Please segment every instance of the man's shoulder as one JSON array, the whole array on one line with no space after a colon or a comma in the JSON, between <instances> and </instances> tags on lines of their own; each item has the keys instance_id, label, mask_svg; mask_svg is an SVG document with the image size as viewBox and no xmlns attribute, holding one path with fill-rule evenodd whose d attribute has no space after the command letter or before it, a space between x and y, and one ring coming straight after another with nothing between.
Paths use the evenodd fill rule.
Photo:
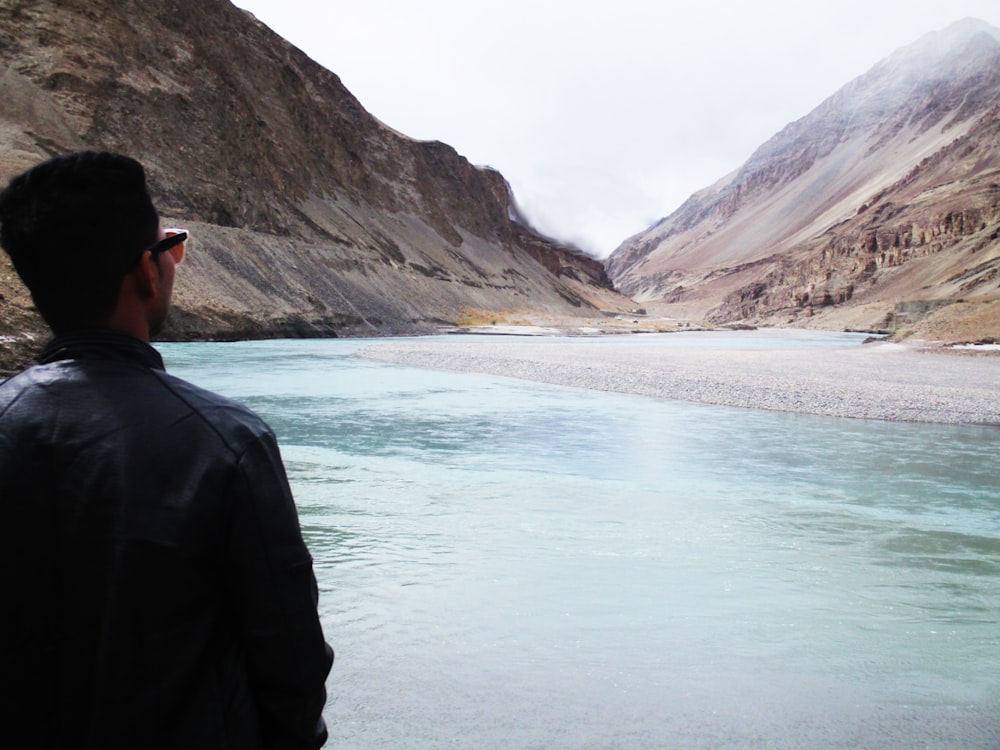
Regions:
<instances>
[{"instance_id":1,"label":"man's shoulder","mask_svg":"<svg viewBox=\"0 0 1000 750\"><path fill-rule=\"evenodd\" d=\"M34 365L0 382L0 409L29 393L48 394L56 398L64 398L76 392L76 384L84 384L80 387L116 392L123 401L136 401L132 406L142 408L145 399L161 399L174 400L184 408L206 416L218 423L235 423L260 432L270 429L263 419L247 406L163 370L119 362L64 360ZM127 385L119 376L126 372Z\"/></svg>"},{"instance_id":2,"label":"man's shoulder","mask_svg":"<svg viewBox=\"0 0 1000 750\"><path fill-rule=\"evenodd\" d=\"M154 373L166 390L175 398L182 402L198 417L215 430L230 436L240 436L247 439L273 434L270 427L253 409L232 399L164 371Z\"/></svg>"},{"instance_id":3,"label":"man's shoulder","mask_svg":"<svg viewBox=\"0 0 1000 750\"><path fill-rule=\"evenodd\" d=\"M21 398L24 394L31 391L37 387L51 381L58 376L54 371L54 365L34 365L19 372L0 382L0 415L10 405Z\"/></svg>"}]
</instances>

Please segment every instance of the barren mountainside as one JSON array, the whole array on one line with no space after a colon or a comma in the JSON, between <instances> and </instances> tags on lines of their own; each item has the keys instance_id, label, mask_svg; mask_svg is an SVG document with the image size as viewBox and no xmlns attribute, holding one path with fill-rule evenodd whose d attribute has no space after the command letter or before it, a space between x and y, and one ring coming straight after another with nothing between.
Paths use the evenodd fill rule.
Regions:
<instances>
[{"instance_id":1,"label":"barren mountainside","mask_svg":"<svg viewBox=\"0 0 1000 750\"><path fill-rule=\"evenodd\" d=\"M621 290L660 312L713 321L900 330L935 338L975 341L1000 335L1000 30L969 18L896 52L762 145L739 170L694 195L675 212L646 231L626 240L608 259L608 273Z\"/></svg>"},{"instance_id":2,"label":"barren mountainside","mask_svg":"<svg viewBox=\"0 0 1000 750\"><path fill-rule=\"evenodd\" d=\"M2 0L0 16L0 183L50 155L85 148L111 149L135 156L147 166L152 191L166 223L186 225L192 232L188 264L179 276L169 334L176 336L348 335L427 331L470 308L491 311L528 309L557 314L598 315L597 307L628 304L612 291L601 264L536 233L519 220L507 183L497 171L473 166L447 144L411 140L374 119L331 73L226 0ZM39 327L27 297L4 259L0 271L0 335Z\"/></svg>"}]
</instances>

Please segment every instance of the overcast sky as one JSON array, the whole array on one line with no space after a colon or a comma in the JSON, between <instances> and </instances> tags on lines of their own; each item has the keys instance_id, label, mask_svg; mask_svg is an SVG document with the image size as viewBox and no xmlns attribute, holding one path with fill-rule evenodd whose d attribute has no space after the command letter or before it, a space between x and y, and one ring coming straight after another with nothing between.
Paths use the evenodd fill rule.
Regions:
<instances>
[{"instance_id":1,"label":"overcast sky","mask_svg":"<svg viewBox=\"0 0 1000 750\"><path fill-rule=\"evenodd\" d=\"M495 167L507 178L523 211L537 228L603 258L625 239L672 212L690 195L740 166L760 144L896 49L970 15L1000 27L1000 0L603 0L505 0L235 0L264 23L338 76L365 108L384 123L412 138L445 141L473 163Z\"/></svg>"}]
</instances>

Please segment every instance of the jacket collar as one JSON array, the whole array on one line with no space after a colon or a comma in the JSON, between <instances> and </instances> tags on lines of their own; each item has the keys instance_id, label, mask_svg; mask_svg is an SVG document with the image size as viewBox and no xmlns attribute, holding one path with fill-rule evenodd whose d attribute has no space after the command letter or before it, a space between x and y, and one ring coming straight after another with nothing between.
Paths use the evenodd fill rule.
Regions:
<instances>
[{"instance_id":1,"label":"jacket collar","mask_svg":"<svg viewBox=\"0 0 1000 750\"><path fill-rule=\"evenodd\" d=\"M166 370L160 353L149 344L129 334L109 329L92 329L61 334L52 339L42 352L38 361L42 364L71 359L108 360L137 363L153 369Z\"/></svg>"}]
</instances>

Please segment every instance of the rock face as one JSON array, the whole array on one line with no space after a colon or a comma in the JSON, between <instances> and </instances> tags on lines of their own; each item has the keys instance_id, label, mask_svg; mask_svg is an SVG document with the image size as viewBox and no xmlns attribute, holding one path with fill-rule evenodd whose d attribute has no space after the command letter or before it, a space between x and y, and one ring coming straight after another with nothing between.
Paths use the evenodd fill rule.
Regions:
<instances>
[{"instance_id":1,"label":"rock face","mask_svg":"<svg viewBox=\"0 0 1000 750\"><path fill-rule=\"evenodd\" d=\"M969 18L896 52L759 148L739 170L691 197L681 208L649 229L625 241L610 257L606 267L618 288L648 306L665 312L712 321L896 330L922 324L921 335L962 340L1000 337L1000 41L1000 30Z\"/></svg>"},{"instance_id":2,"label":"rock face","mask_svg":"<svg viewBox=\"0 0 1000 750\"><path fill-rule=\"evenodd\" d=\"M390 129L366 112L338 79L245 12L223 0L3 0L0 9L0 171L1 182L50 155L89 147L132 154L147 166L152 191L166 223L187 226L192 233L187 262L178 282L168 335L175 337L378 334L428 331L455 319L462 307L496 311L523 309L552 314L598 315L598 306L629 306L613 292L601 264L540 235L518 219L507 183L497 171L473 166L444 143L414 141ZM39 327L27 297L4 259L0 274L1 335Z\"/></svg>"}]
</instances>

